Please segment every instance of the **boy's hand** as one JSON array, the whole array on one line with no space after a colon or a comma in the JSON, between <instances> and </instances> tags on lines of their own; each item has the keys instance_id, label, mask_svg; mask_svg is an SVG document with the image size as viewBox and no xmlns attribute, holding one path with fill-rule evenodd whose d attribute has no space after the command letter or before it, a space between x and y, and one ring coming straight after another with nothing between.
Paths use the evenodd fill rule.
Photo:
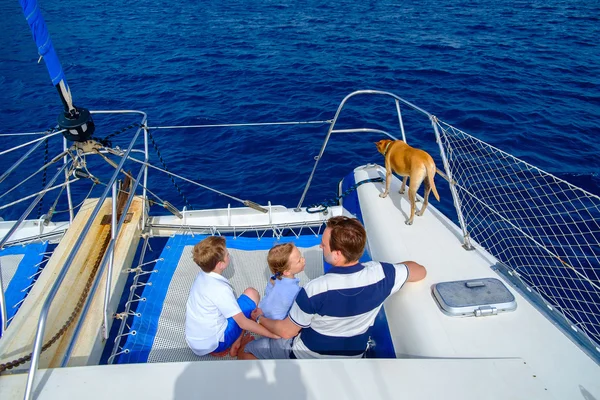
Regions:
<instances>
[{"instance_id":1,"label":"boy's hand","mask_svg":"<svg viewBox=\"0 0 600 400\"><path fill-rule=\"evenodd\" d=\"M263 311L259 308L254 309L251 314L251 319L255 321L256 321L256 318L261 315L264 315Z\"/></svg>"}]
</instances>

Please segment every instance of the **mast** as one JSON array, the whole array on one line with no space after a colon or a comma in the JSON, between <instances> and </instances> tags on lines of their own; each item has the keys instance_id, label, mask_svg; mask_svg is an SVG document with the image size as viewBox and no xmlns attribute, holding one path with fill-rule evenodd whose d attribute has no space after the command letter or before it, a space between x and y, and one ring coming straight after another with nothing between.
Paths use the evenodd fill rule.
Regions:
<instances>
[{"instance_id":1,"label":"mast","mask_svg":"<svg viewBox=\"0 0 600 400\"><path fill-rule=\"evenodd\" d=\"M87 141L93 134L95 129L95 125L88 109L74 105L70 90L64 73L51 39L45 22L38 4L37 0L19 0L20 3L38 49L39 57L43 58L49 73L52 83L58 91L64 110L58 117L58 124L61 129L65 129L64 135L68 140L77 141Z\"/></svg>"}]
</instances>

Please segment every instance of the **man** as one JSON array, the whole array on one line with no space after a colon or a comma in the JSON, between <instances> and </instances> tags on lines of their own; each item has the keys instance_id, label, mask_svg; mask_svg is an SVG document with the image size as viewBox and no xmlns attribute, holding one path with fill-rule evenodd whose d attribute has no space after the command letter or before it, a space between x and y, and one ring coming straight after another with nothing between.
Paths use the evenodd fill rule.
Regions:
<instances>
[{"instance_id":1,"label":"man","mask_svg":"<svg viewBox=\"0 0 600 400\"><path fill-rule=\"evenodd\" d=\"M366 243L366 231L360 222L355 219L341 216L329 219L322 237L321 246L325 260L333 266L326 274L311 281L299 292L287 318L280 320L272 320L265 317L259 308L252 313L252 319L283 339L273 339L263 338L249 343L238 351L238 359L275 359L298 358L362 357L366 349L369 336L369 330L384 302L388 297L399 290L406 281L415 282L423 279L426 275L425 267L415 262L409 261L394 265L385 263L371 262L362 264L358 262L364 251Z\"/></svg>"}]
</instances>

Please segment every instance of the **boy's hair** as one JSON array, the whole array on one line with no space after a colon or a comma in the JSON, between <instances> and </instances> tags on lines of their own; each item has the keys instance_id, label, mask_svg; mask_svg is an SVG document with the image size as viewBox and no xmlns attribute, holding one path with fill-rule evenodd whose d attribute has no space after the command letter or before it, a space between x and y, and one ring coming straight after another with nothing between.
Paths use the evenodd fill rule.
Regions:
<instances>
[{"instance_id":1,"label":"boy's hair","mask_svg":"<svg viewBox=\"0 0 600 400\"><path fill-rule=\"evenodd\" d=\"M286 243L280 244L274 246L269 250L267 258L267 262L270 269L277 279L282 279L282 274L289 268L288 261L289 263L289 258L295 246L291 243Z\"/></svg>"},{"instance_id":2,"label":"boy's hair","mask_svg":"<svg viewBox=\"0 0 600 400\"><path fill-rule=\"evenodd\" d=\"M327 222L327 228L331 228L330 244L330 251L340 251L348 263L349 262L358 261L364 252L366 241L366 231L362 224L356 219L343 216L339 216L331 218Z\"/></svg>"},{"instance_id":3,"label":"boy's hair","mask_svg":"<svg viewBox=\"0 0 600 400\"><path fill-rule=\"evenodd\" d=\"M224 237L218 236L211 236L204 239L195 245L192 252L194 262L206 273L212 272L215 268L218 262L225 261L227 251Z\"/></svg>"}]
</instances>

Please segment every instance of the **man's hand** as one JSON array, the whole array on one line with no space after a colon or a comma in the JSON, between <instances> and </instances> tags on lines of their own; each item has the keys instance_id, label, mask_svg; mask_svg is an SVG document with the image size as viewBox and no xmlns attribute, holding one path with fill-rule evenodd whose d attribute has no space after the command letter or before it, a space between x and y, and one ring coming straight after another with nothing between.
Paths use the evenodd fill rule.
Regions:
<instances>
[{"instance_id":1,"label":"man's hand","mask_svg":"<svg viewBox=\"0 0 600 400\"><path fill-rule=\"evenodd\" d=\"M297 325L288 317L283 320L273 320L266 317L261 317L260 322L260 326L264 327L282 338L288 339L292 338L297 335L300 331L301 327Z\"/></svg>"},{"instance_id":2,"label":"man's hand","mask_svg":"<svg viewBox=\"0 0 600 400\"><path fill-rule=\"evenodd\" d=\"M238 325L238 326L244 330L247 330L256 334L274 339L279 339L280 337L279 335L275 334L267 328L257 323L252 319L248 318L241 312L232 317Z\"/></svg>"},{"instance_id":3,"label":"man's hand","mask_svg":"<svg viewBox=\"0 0 600 400\"><path fill-rule=\"evenodd\" d=\"M263 311L259 308L254 309L251 314L251 319L255 321L260 315L264 315Z\"/></svg>"}]
</instances>

